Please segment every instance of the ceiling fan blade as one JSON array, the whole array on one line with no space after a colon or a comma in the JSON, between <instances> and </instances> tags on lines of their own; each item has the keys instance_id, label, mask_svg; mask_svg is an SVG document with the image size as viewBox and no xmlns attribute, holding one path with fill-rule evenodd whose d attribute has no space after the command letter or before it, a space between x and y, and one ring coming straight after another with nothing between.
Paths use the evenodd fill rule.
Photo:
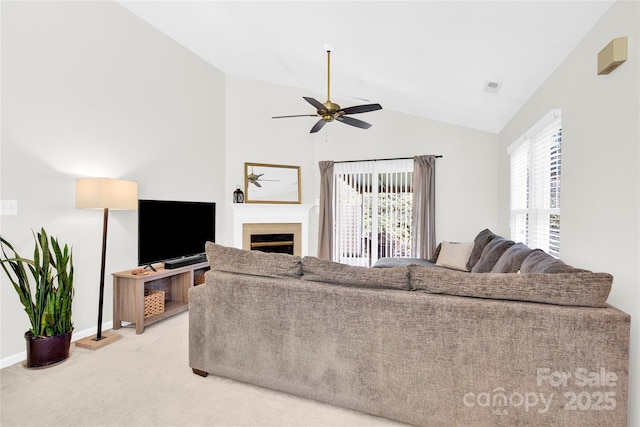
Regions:
<instances>
[{"instance_id":1,"label":"ceiling fan blade","mask_svg":"<svg viewBox=\"0 0 640 427\"><path fill-rule=\"evenodd\" d=\"M274 116L272 117L273 119L282 118L302 117L317 117L317 114L305 114L301 115L292 115L278 116Z\"/></svg>"},{"instance_id":2,"label":"ceiling fan blade","mask_svg":"<svg viewBox=\"0 0 640 427\"><path fill-rule=\"evenodd\" d=\"M325 124L326 122L322 119L320 119L312 128L310 131L310 133L315 133L319 131Z\"/></svg>"},{"instance_id":3,"label":"ceiling fan blade","mask_svg":"<svg viewBox=\"0 0 640 427\"><path fill-rule=\"evenodd\" d=\"M335 119L346 124L360 128L365 129L369 129L372 125L368 123L358 119L353 118L346 116L339 116Z\"/></svg>"},{"instance_id":4,"label":"ceiling fan blade","mask_svg":"<svg viewBox=\"0 0 640 427\"><path fill-rule=\"evenodd\" d=\"M370 104L348 107L341 110L342 111L346 114L353 114L369 112L378 110L382 109L381 105L376 103L377 104Z\"/></svg>"},{"instance_id":5,"label":"ceiling fan blade","mask_svg":"<svg viewBox=\"0 0 640 427\"><path fill-rule=\"evenodd\" d=\"M321 110L326 111L326 107L320 102L313 98L309 97L303 97L303 99L304 99L318 110L320 111Z\"/></svg>"}]
</instances>

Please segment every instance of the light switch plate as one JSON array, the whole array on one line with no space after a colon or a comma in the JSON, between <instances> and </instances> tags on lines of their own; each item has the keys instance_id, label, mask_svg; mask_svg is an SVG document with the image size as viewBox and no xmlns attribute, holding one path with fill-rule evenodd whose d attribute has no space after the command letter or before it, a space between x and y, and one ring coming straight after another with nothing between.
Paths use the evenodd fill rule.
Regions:
<instances>
[{"instance_id":1,"label":"light switch plate","mask_svg":"<svg viewBox=\"0 0 640 427\"><path fill-rule=\"evenodd\" d=\"M18 205L18 204L17 200L1 200L0 203L0 215L17 215Z\"/></svg>"}]
</instances>

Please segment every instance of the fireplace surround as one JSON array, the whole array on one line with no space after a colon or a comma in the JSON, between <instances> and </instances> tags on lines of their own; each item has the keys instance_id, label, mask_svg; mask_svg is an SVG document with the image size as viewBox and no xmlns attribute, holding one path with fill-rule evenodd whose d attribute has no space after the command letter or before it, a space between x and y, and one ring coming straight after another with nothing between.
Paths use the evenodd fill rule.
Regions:
<instances>
[{"instance_id":1,"label":"fireplace surround","mask_svg":"<svg viewBox=\"0 0 640 427\"><path fill-rule=\"evenodd\" d=\"M282 236L284 235L290 236L291 243L290 244L293 248L292 255L302 255L302 228L300 223L243 223L243 234L242 249L251 250L258 249L268 242L271 246L278 243L283 244L287 239ZM265 236L274 236L271 239Z\"/></svg>"},{"instance_id":2,"label":"fireplace surround","mask_svg":"<svg viewBox=\"0 0 640 427\"><path fill-rule=\"evenodd\" d=\"M309 213L312 206L307 204L233 204L233 246L242 249L251 249L251 234L293 234L294 255L304 256L308 255L309 239L308 241Z\"/></svg>"}]
</instances>

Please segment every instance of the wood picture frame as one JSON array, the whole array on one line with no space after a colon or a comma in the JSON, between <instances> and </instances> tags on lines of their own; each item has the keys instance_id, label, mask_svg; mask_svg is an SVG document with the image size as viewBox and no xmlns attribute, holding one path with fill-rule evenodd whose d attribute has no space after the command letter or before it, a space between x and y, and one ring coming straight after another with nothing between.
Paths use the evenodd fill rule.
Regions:
<instances>
[{"instance_id":1,"label":"wood picture frame","mask_svg":"<svg viewBox=\"0 0 640 427\"><path fill-rule=\"evenodd\" d=\"M301 203L300 166L277 165L271 164L244 162L244 175L245 203L299 204Z\"/></svg>"}]
</instances>

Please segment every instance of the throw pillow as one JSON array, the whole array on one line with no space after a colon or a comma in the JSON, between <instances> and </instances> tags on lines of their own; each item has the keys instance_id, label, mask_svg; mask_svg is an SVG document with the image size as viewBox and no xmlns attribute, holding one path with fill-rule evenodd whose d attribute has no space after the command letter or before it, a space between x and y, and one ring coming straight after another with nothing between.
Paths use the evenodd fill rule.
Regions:
<instances>
[{"instance_id":1,"label":"throw pillow","mask_svg":"<svg viewBox=\"0 0 640 427\"><path fill-rule=\"evenodd\" d=\"M496 235L488 229L484 229L474 238L474 246L469 258L466 269L470 272L480 258L485 247L488 243L496 237Z\"/></svg>"},{"instance_id":2,"label":"throw pillow","mask_svg":"<svg viewBox=\"0 0 640 427\"><path fill-rule=\"evenodd\" d=\"M540 249L535 249L526 257L522 263L521 270L522 273L560 273L583 272L588 270L578 269L573 267L560 260L553 257Z\"/></svg>"},{"instance_id":3,"label":"throw pillow","mask_svg":"<svg viewBox=\"0 0 640 427\"><path fill-rule=\"evenodd\" d=\"M211 242L207 242L205 248L208 261L212 270L260 276L275 277L290 277L297 278L301 276L302 272L302 262L301 257L280 253L268 253L259 251L245 250L232 247L228 247Z\"/></svg>"},{"instance_id":4,"label":"throw pillow","mask_svg":"<svg viewBox=\"0 0 640 427\"><path fill-rule=\"evenodd\" d=\"M487 273L491 271L501 257L515 242L503 238L499 236L495 236L485 247L479 260L473 267L471 271L475 273Z\"/></svg>"},{"instance_id":5,"label":"throw pillow","mask_svg":"<svg viewBox=\"0 0 640 427\"><path fill-rule=\"evenodd\" d=\"M532 249L522 243L516 243L507 249L495 265L491 271L493 273L515 273L519 271L524 260L530 253Z\"/></svg>"},{"instance_id":6,"label":"throw pillow","mask_svg":"<svg viewBox=\"0 0 640 427\"><path fill-rule=\"evenodd\" d=\"M431 258L430 258L427 260L433 263L436 263L438 257L441 250L442 243L441 243L439 244L438 244Z\"/></svg>"},{"instance_id":7,"label":"throw pillow","mask_svg":"<svg viewBox=\"0 0 640 427\"><path fill-rule=\"evenodd\" d=\"M474 243L472 242L465 243L442 241L440 252L437 258L436 265L458 270L467 271L467 265Z\"/></svg>"}]
</instances>

